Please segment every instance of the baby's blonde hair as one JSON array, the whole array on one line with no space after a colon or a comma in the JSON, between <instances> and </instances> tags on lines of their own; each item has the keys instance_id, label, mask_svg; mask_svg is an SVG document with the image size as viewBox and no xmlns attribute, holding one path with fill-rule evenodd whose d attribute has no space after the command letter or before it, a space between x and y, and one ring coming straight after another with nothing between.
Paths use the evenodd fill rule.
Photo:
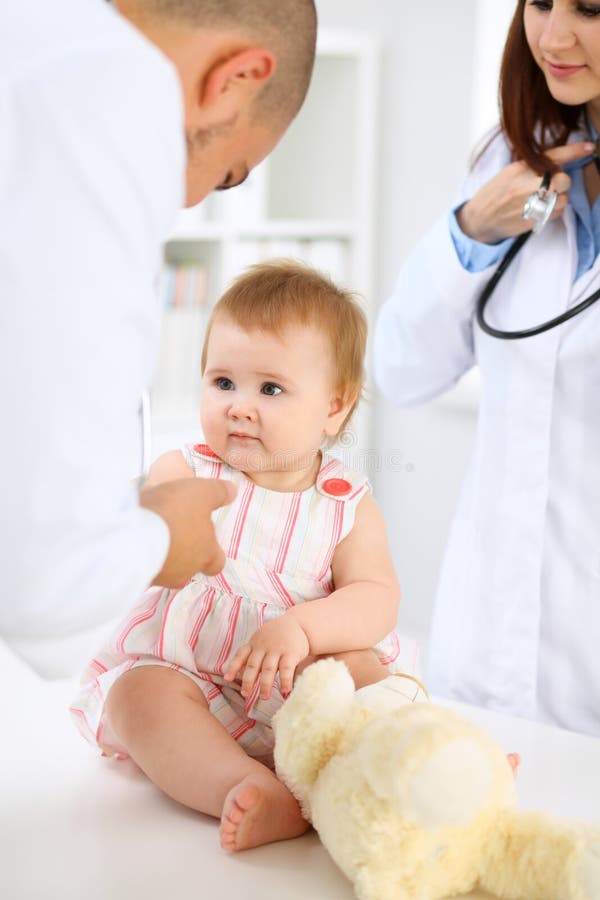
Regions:
<instances>
[{"instance_id":1,"label":"baby's blonde hair","mask_svg":"<svg viewBox=\"0 0 600 900\"><path fill-rule=\"evenodd\" d=\"M340 431L346 427L361 397L365 379L364 363L367 338L367 318L355 294L335 286L331 279L311 267L292 260L278 259L251 266L232 283L213 308L206 330L201 360L202 374L205 370L208 344L213 323L218 317L227 317L244 331L258 330L280 336L289 325L313 326L328 339L331 349L336 380L335 386L345 404L350 404L349 412L341 426Z\"/></svg>"}]
</instances>

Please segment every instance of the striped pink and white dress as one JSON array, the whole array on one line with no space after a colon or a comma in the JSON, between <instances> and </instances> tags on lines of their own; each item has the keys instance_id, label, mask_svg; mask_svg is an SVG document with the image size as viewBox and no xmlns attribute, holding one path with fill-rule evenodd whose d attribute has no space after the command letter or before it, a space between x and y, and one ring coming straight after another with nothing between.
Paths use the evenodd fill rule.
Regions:
<instances>
[{"instance_id":1,"label":"striped pink and white dress","mask_svg":"<svg viewBox=\"0 0 600 900\"><path fill-rule=\"evenodd\" d=\"M184 672L198 685L206 697L210 709L251 756L270 762L273 744L271 719L283 702L277 681L268 701L257 698L258 688L248 700L241 697L238 684L226 683L222 677L234 652L265 622L284 613L294 605L323 597L333 590L331 563L336 546L347 536L353 525L358 502L371 489L365 476L347 470L338 458L325 454L314 486L302 492L277 492L260 487L216 457L207 445L199 444L181 451L197 477L230 479L238 485L236 500L212 514L217 536L228 557L223 571L217 576L196 575L182 590L150 588L118 628L107 645L89 664L82 677L81 690L70 711L83 735L105 753L126 756L104 718L104 704L111 686L120 675L134 667L159 664ZM398 636L393 632L374 648L382 663L397 672L400 650Z\"/></svg>"}]
</instances>

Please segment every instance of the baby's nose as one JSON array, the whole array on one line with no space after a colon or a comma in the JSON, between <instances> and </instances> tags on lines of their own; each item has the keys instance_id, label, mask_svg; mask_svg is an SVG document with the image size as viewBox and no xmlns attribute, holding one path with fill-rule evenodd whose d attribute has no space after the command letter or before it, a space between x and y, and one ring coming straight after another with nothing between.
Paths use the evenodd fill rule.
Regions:
<instances>
[{"instance_id":1,"label":"baby's nose","mask_svg":"<svg viewBox=\"0 0 600 900\"><path fill-rule=\"evenodd\" d=\"M245 419L251 421L255 420L256 414L251 404L240 399L238 400L229 407L229 416L234 419Z\"/></svg>"}]
</instances>

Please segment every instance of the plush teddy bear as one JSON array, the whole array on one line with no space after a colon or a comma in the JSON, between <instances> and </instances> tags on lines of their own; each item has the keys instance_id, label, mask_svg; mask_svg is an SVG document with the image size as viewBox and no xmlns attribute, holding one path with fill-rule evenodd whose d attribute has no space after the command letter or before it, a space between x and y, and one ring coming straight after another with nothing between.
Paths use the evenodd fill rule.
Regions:
<instances>
[{"instance_id":1,"label":"plush teddy bear","mask_svg":"<svg viewBox=\"0 0 600 900\"><path fill-rule=\"evenodd\" d=\"M481 888L504 900L600 900L600 830L556 820L544 815L516 810L514 776L504 752L486 732L451 710L425 703L398 706L397 695L377 685L358 693L344 664L328 658L307 668L274 720L276 770L300 803L335 862L350 879L360 900L437 900Z\"/></svg>"}]
</instances>

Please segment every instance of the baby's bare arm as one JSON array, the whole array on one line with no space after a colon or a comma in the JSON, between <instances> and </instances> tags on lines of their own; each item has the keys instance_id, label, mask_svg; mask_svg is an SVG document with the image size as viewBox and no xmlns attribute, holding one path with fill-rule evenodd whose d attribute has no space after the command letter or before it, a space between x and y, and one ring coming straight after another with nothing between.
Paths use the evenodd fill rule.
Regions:
<instances>
[{"instance_id":1,"label":"baby's bare arm","mask_svg":"<svg viewBox=\"0 0 600 900\"><path fill-rule=\"evenodd\" d=\"M171 450L161 455L153 462L144 485L145 486L152 486L175 480L186 478L195 478L193 469L189 466L180 450Z\"/></svg>"},{"instance_id":2,"label":"baby's bare arm","mask_svg":"<svg viewBox=\"0 0 600 900\"><path fill-rule=\"evenodd\" d=\"M327 597L300 604L256 631L245 645L238 648L225 673L226 680L232 681L242 674L242 696L251 696L256 682L260 681L260 696L264 699L269 697L275 677L279 673L282 692L285 696L291 689L298 668L323 655L348 656L347 662L358 687L381 680L385 672L370 649L395 627L399 600L399 589L389 551L383 518L376 504L370 496L366 496L359 504L353 529L335 551L332 566L335 591ZM369 651L370 655L360 656L362 651Z\"/></svg>"},{"instance_id":3,"label":"baby's bare arm","mask_svg":"<svg viewBox=\"0 0 600 900\"><path fill-rule=\"evenodd\" d=\"M308 637L311 654L322 655L370 648L395 628L400 597L400 592L389 550L385 526L382 514L371 496L367 495L361 501L357 509L355 523L350 533L337 547L332 562L333 579L336 589L329 596L296 606L286 614L297 619Z\"/></svg>"}]
</instances>

